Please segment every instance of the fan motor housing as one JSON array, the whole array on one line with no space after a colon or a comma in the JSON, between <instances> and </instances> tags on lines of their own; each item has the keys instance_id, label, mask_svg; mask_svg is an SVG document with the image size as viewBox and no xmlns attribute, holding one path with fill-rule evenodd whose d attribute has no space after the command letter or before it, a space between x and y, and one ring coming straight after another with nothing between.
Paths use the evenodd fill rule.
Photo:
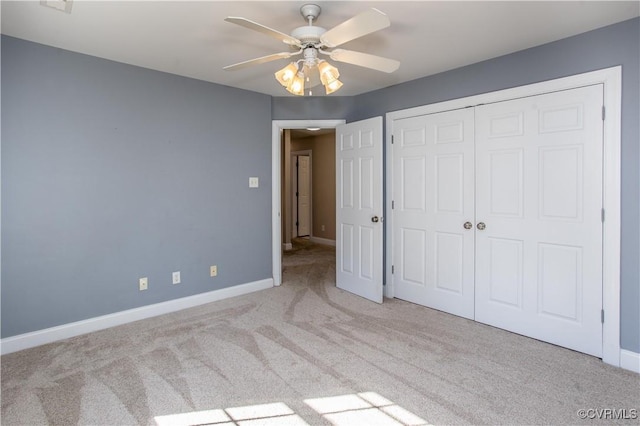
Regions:
<instances>
[{"instance_id":1,"label":"fan motor housing","mask_svg":"<svg viewBox=\"0 0 640 426\"><path fill-rule=\"evenodd\" d=\"M301 41L303 45L312 44L316 44L320 42L320 38L327 30L324 28L316 26L303 26L295 29L291 32L291 36Z\"/></svg>"}]
</instances>

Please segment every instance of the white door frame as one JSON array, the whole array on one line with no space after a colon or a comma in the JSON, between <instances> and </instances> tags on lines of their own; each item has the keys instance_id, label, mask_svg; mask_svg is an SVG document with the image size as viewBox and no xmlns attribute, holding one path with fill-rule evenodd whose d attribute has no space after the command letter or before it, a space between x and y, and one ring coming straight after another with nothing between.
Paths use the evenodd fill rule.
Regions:
<instances>
[{"instance_id":1,"label":"white door frame","mask_svg":"<svg viewBox=\"0 0 640 426\"><path fill-rule=\"evenodd\" d=\"M603 325L603 362L620 367L621 352L620 347L620 249L621 203L621 66L610 68L513 88L392 112L386 114L386 139L387 143L386 174L387 181L386 208L388 221L393 221L393 212L391 205L393 198L393 150L391 144L394 120L507 100L596 84L604 84L604 104L606 111L606 118L604 124L603 204L607 218L603 224L603 307L606 319ZM393 242L392 223L387 223L386 248L387 258L385 296L393 298L393 282L391 273L393 264L392 253Z\"/></svg>"},{"instance_id":2,"label":"white door frame","mask_svg":"<svg viewBox=\"0 0 640 426\"><path fill-rule=\"evenodd\" d=\"M334 128L347 122L343 119L335 119L333 120L273 120L272 123L272 270L274 286L279 286L282 282L282 239L281 216L281 158L282 154L281 141L281 135L283 130L288 129L305 129L309 127Z\"/></svg>"}]
</instances>

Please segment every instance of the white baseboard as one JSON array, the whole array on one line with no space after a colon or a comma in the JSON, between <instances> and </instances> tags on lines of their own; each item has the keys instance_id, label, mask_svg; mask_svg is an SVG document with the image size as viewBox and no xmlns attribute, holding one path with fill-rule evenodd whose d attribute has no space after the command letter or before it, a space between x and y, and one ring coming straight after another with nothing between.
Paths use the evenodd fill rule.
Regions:
<instances>
[{"instance_id":1,"label":"white baseboard","mask_svg":"<svg viewBox=\"0 0 640 426\"><path fill-rule=\"evenodd\" d=\"M327 245L332 246L336 246L336 241L334 240L326 239L318 237L311 236L310 239L310 241L314 243Z\"/></svg>"},{"instance_id":2,"label":"white baseboard","mask_svg":"<svg viewBox=\"0 0 640 426\"><path fill-rule=\"evenodd\" d=\"M292 250L293 246L292 248L292 243L284 243L283 246L283 250L286 251Z\"/></svg>"},{"instance_id":3,"label":"white baseboard","mask_svg":"<svg viewBox=\"0 0 640 426\"><path fill-rule=\"evenodd\" d=\"M620 354L620 367L627 370L633 371L640 374L640 353L636 353L628 350L621 349Z\"/></svg>"},{"instance_id":4,"label":"white baseboard","mask_svg":"<svg viewBox=\"0 0 640 426\"><path fill-rule=\"evenodd\" d=\"M262 280L168 301L105 315L19 335L10 337L0 340L0 351L2 355L84 334L136 321L161 315L221 300L262 290L273 287L273 278Z\"/></svg>"}]
</instances>

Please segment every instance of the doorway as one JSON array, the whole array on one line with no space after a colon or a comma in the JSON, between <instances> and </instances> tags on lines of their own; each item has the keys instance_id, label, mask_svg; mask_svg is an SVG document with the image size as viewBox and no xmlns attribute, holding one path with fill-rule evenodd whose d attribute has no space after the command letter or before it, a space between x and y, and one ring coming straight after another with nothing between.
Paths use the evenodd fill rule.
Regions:
<instances>
[{"instance_id":1,"label":"doorway","mask_svg":"<svg viewBox=\"0 0 640 426\"><path fill-rule=\"evenodd\" d=\"M290 206L287 206L287 198L290 202L291 184L290 179L285 179L286 171L291 169L291 154L285 155L287 140L283 145L282 141L286 130L305 130L309 128L334 129L339 125L344 124L346 120L274 120L272 126L272 210L272 223L273 239L272 244L273 262L272 266L274 285L279 286L282 282L282 255L283 249L291 249L290 232L287 236L287 231L291 227L282 225L291 222L286 220L287 212L291 211ZM314 232L313 224L312 222L310 237L323 244L332 241L326 238L324 242L321 236L322 224L327 232L327 224L317 223L318 232ZM317 155L313 153L312 161L317 160ZM331 214L335 216L335 203ZM335 164L335 151L332 157ZM311 213L313 220L317 219ZM332 190L335 191L335 185Z\"/></svg>"},{"instance_id":2,"label":"doorway","mask_svg":"<svg viewBox=\"0 0 640 426\"><path fill-rule=\"evenodd\" d=\"M283 160L289 156L290 162L282 161L282 178L283 210L282 221L284 242L282 264L283 284L289 286L312 286L329 281L335 285L335 273L327 275L329 271L335 271L335 220L336 216L335 197L335 129L309 128L311 129L284 129L282 137ZM315 282L310 278L322 276L321 282Z\"/></svg>"},{"instance_id":3,"label":"doorway","mask_svg":"<svg viewBox=\"0 0 640 426\"><path fill-rule=\"evenodd\" d=\"M317 242L328 242L336 247L336 286L342 289L379 303L382 302L383 287L382 222L383 218L382 197L382 116L336 126L326 157L331 167L314 167L314 171L330 169L330 174L320 181L335 180L334 184L314 187L314 195L322 188L332 190L326 204L332 206L327 212L335 231L335 240L320 241L312 235L311 240ZM287 215L290 211L288 195L287 178L291 166L288 153L291 149L291 129L281 128L273 132L274 153L285 166L273 179L280 187L274 189L274 194L282 194L283 199L274 197L274 205L279 205L281 209L274 218L274 285L282 284L282 253L280 247L275 244L284 238L284 249L290 249ZM315 221L318 216L314 210L314 232L323 231L321 221ZM282 176L282 183L276 180ZM277 160L274 165L281 165ZM318 145L324 147L329 144Z\"/></svg>"},{"instance_id":4,"label":"doorway","mask_svg":"<svg viewBox=\"0 0 640 426\"><path fill-rule=\"evenodd\" d=\"M292 238L305 237L314 242L327 245L335 245L335 220L336 216L335 205L336 198L335 191L336 166L335 157L335 129L284 129L282 137L282 206L283 250L292 250Z\"/></svg>"}]
</instances>

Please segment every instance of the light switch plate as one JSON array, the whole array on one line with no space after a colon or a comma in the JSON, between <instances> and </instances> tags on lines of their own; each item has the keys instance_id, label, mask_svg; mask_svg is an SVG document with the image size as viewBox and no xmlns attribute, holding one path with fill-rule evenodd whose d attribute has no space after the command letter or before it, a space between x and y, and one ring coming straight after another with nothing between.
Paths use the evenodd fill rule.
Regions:
<instances>
[{"instance_id":1,"label":"light switch plate","mask_svg":"<svg viewBox=\"0 0 640 426\"><path fill-rule=\"evenodd\" d=\"M258 188L259 186L259 178L257 177L250 177L249 180L249 187L252 188Z\"/></svg>"},{"instance_id":2,"label":"light switch plate","mask_svg":"<svg viewBox=\"0 0 640 426\"><path fill-rule=\"evenodd\" d=\"M73 0L40 0L40 5L51 8L70 14L72 8Z\"/></svg>"}]
</instances>

